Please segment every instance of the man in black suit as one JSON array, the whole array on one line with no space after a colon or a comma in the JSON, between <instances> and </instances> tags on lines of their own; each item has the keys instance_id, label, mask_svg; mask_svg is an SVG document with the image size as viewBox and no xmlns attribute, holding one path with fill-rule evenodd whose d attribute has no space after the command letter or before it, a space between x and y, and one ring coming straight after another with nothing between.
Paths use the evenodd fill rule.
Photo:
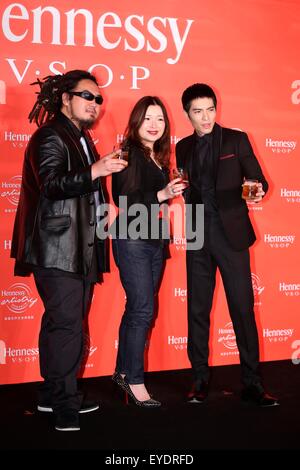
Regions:
<instances>
[{"instance_id":1,"label":"man in black suit","mask_svg":"<svg viewBox=\"0 0 300 470\"><path fill-rule=\"evenodd\" d=\"M202 403L208 395L209 371L208 367L210 314L214 294L216 269L219 268L225 290L228 306L236 337L240 358L243 387L241 398L253 402L261 406L272 406L279 403L277 399L267 394L262 385L258 369L259 365L259 350L257 329L254 314L254 297L251 277L249 247L255 242L255 234L249 218L247 203L241 198L243 179L256 179L260 183L253 202L260 202L269 187L253 151L246 133L222 127L216 123L216 110L217 100L213 89L207 85L197 83L187 88L182 94L182 103L184 110L194 129L194 133L178 142L176 146L177 167L182 167L188 172L189 186L185 194L185 202L192 205L194 219L196 204L204 204L204 243L201 249L187 249L188 324L188 354L194 375L194 386L188 397L189 403Z\"/></svg>"}]
</instances>

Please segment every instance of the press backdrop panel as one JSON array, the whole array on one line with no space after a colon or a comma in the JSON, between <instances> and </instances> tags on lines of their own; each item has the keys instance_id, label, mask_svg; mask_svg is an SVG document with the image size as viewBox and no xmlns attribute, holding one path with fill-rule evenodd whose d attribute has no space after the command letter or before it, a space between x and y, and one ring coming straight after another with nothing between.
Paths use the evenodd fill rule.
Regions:
<instances>
[{"instance_id":1,"label":"press backdrop panel","mask_svg":"<svg viewBox=\"0 0 300 470\"><path fill-rule=\"evenodd\" d=\"M270 191L263 203L249 207L258 238L251 252L256 317L259 328L262 361L286 359L299 355L300 337L299 298L300 289L299 268L299 215L300 193L299 170L300 81L299 68L300 9L298 0L246 0L184 1L170 0L146 2L132 0L95 2L91 0L2 1L0 6L2 27L0 42L0 141L1 145L0 250L1 263L0 282L0 383L14 383L40 380L38 361L38 334L43 308L31 278L14 278L13 261L9 258L12 229L19 195L23 154L35 126L28 123L27 116L34 102L34 89L30 85L36 78L77 68L87 69L95 73L101 84L104 101L101 119L92 134L101 155L109 152L121 139L132 106L143 94L159 95L167 105L172 125L172 145L192 130L182 111L180 99L182 91L193 82L206 82L215 88L219 101L219 121L223 126L246 130L270 184ZM152 331L150 345L145 350L149 371L188 368L187 350L186 289L184 239L179 235L171 246L171 257L167 262L159 296L159 312ZM96 288L89 320L89 346L83 376L110 375L114 369L117 346L118 327L126 299L112 258L111 273L104 275L104 283ZM222 285L219 279L211 320L210 363L216 365L237 363L239 358ZM111 182L108 177L107 185L109 193Z\"/></svg>"}]
</instances>

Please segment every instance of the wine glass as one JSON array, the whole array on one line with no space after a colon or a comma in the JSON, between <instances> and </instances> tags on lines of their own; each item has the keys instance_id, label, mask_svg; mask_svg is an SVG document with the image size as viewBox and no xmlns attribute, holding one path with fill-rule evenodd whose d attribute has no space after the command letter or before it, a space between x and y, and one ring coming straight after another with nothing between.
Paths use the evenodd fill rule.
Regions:
<instances>
[{"instance_id":1,"label":"wine glass","mask_svg":"<svg viewBox=\"0 0 300 470\"><path fill-rule=\"evenodd\" d=\"M173 169L172 172L173 179L178 178L180 178L182 181L186 186L186 188L189 184L187 171L182 167L177 167Z\"/></svg>"}]
</instances>

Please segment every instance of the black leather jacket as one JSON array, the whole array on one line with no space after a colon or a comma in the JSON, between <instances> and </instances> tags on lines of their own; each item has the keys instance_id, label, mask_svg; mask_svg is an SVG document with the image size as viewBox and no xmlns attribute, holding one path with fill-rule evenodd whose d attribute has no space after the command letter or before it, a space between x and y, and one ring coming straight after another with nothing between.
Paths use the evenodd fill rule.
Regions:
<instances>
[{"instance_id":1,"label":"black leather jacket","mask_svg":"<svg viewBox=\"0 0 300 470\"><path fill-rule=\"evenodd\" d=\"M96 224L95 219L95 212L94 191L99 189L100 201L104 202L100 179L91 180L91 169L80 141L81 134L67 117L60 113L56 117L36 130L32 136L26 150L23 168L21 192L13 232L11 257L16 258L15 274L22 275L27 275L31 272L30 265L48 268L57 268L68 272L88 275L91 266L94 243L98 244L98 253L103 254L102 263L104 259L104 243L95 237ZM94 161L99 157L91 140L86 134ZM17 268L25 263L29 271L23 273Z\"/></svg>"}]
</instances>

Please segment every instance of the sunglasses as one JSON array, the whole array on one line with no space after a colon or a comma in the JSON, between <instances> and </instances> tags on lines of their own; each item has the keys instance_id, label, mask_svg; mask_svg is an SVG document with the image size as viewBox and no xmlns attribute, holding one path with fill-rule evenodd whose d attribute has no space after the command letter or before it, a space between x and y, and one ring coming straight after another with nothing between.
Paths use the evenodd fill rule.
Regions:
<instances>
[{"instance_id":1,"label":"sunglasses","mask_svg":"<svg viewBox=\"0 0 300 470\"><path fill-rule=\"evenodd\" d=\"M73 91L68 91L69 94L72 95L78 96L88 101L92 101L95 100L96 104L101 105L103 102L103 97L100 95L96 96L94 95L90 92L86 90L82 91L77 91L79 92Z\"/></svg>"}]
</instances>

